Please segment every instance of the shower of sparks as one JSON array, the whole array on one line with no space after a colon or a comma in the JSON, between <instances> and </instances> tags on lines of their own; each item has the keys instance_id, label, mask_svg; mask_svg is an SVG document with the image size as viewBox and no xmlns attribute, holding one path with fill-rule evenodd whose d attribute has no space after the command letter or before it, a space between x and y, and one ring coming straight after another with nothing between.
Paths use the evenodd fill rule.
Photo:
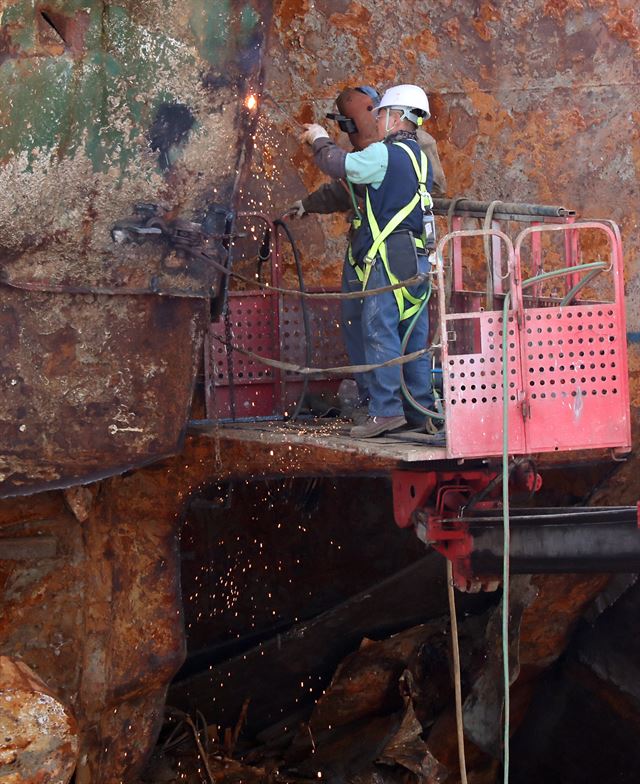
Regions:
<instances>
[{"instance_id":1,"label":"shower of sparks","mask_svg":"<svg viewBox=\"0 0 640 784\"><path fill-rule=\"evenodd\" d=\"M253 94L251 94L246 97L245 104L246 108L252 111L256 109L258 104L257 97Z\"/></svg>"}]
</instances>

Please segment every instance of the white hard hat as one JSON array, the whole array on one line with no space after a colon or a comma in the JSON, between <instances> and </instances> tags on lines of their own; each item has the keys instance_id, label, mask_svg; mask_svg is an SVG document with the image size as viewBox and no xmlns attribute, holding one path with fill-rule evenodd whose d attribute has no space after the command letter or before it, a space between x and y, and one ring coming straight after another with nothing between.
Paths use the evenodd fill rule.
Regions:
<instances>
[{"instance_id":1,"label":"white hard hat","mask_svg":"<svg viewBox=\"0 0 640 784\"><path fill-rule=\"evenodd\" d=\"M407 84L391 87L385 92L378 107L378 110L385 108L395 108L403 110L403 118L405 117L417 125L421 125L423 119L428 119L430 116L430 111L428 98L424 90L416 85Z\"/></svg>"}]
</instances>

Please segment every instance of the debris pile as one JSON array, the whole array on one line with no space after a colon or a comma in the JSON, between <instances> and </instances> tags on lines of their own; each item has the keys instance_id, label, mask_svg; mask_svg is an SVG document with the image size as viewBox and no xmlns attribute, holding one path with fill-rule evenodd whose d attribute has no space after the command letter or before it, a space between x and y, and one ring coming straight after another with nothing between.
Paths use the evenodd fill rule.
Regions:
<instances>
[{"instance_id":1,"label":"debris pile","mask_svg":"<svg viewBox=\"0 0 640 784\"><path fill-rule=\"evenodd\" d=\"M381 616L392 618L394 601L399 607L411 603L399 592L392 602L397 586L412 584L411 597L430 596L418 587L433 566L430 556L323 614L203 672L173 684L168 703L181 706L170 710L155 757L146 777L150 781L228 782L251 781L293 782L314 780L350 784L455 784L460 781L450 621L444 602L423 609L422 623L406 615L404 625L393 634L381 630ZM512 580L510 624L512 780L524 782L522 760L531 759L532 745L548 719L540 710L540 695L547 694L581 636L572 633L593 623L590 617L580 623L585 610L607 582L601 575L515 576ZM492 784L501 778L503 697L500 674L502 661L500 593L473 597L459 594L458 615L466 765L473 784ZM538 773L551 763L547 759L534 762ZM432 596L441 594L431 573ZM346 655L338 642L352 640ZM321 669L322 662L335 664L330 672ZM354 642L353 629L361 630Z\"/></svg>"},{"instance_id":2,"label":"debris pile","mask_svg":"<svg viewBox=\"0 0 640 784\"><path fill-rule=\"evenodd\" d=\"M250 740L243 736L242 729L251 706L250 701L245 702L236 726L223 732L215 725L207 725L200 713L196 719L170 708L163 737L145 777L149 780L202 781L290 781L309 780L375 782L445 781L449 771L432 754L424 738L451 697L447 625L446 618L414 627L381 641L363 640L359 649L345 658L339 666L330 684L318 700L307 720L283 721L258 733Z\"/></svg>"}]
</instances>

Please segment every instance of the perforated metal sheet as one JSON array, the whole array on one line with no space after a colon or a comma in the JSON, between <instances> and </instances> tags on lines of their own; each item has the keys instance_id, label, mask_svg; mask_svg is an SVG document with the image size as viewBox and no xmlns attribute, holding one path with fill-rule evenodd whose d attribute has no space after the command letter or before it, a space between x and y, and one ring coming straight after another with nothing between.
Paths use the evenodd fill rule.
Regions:
<instances>
[{"instance_id":1,"label":"perforated metal sheet","mask_svg":"<svg viewBox=\"0 0 640 784\"><path fill-rule=\"evenodd\" d=\"M447 405L446 429L449 455L453 457L474 457L500 454L502 450L502 312L498 310L447 316L448 352L445 358L444 388ZM522 382L518 336L511 317L509 323L509 450L521 452L525 449L524 427L518 395Z\"/></svg>"},{"instance_id":2,"label":"perforated metal sheet","mask_svg":"<svg viewBox=\"0 0 640 784\"><path fill-rule=\"evenodd\" d=\"M628 408L624 393L620 352L624 342L615 306L598 305L532 309L525 311L523 354L525 389L530 403L531 417L526 424L526 440L529 452L616 446L624 442L628 429Z\"/></svg>"},{"instance_id":3,"label":"perforated metal sheet","mask_svg":"<svg viewBox=\"0 0 640 784\"><path fill-rule=\"evenodd\" d=\"M313 300L307 299L306 303L310 326L311 358L310 365L314 367L337 367L349 364L340 327L340 306L338 301L328 300ZM281 326L281 352L283 360L304 366L307 365L306 357L305 332L301 304L299 299L284 297L280 310ZM319 375L308 381L308 393L313 396L324 398L316 400L315 408L320 413L325 409L322 400L326 400L326 411L332 406L340 379L326 375ZM303 381L301 375L286 371L284 375L283 399L285 409L289 409L295 404L302 393Z\"/></svg>"},{"instance_id":4,"label":"perforated metal sheet","mask_svg":"<svg viewBox=\"0 0 640 784\"><path fill-rule=\"evenodd\" d=\"M231 293L229 297L231 329L231 344L259 355L278 359L278 325L274 316L273 297L255 293ZM277 397L276 393L277 373L271 368L237 351L232 351L231 358L233 373L233 398L236 418L269 416L275 413ZM228 418L232 417L231 396L229 388L228 357L226 344L225 324L222 320L210 326L209 372L214 388L215 412L207 412L219 418Z\"/></svg>"},{"instance_id":5,"label":"perforated metal sheet","mask_svg":"<svg viewBox=\"0 0 640 784\"><path fill-rule=\"evenodd\" d=\"M312 365L316 367L331 367L349 364L340 327L340 309L338 301L330 300L307 300L306 308L309 316ZM306 365L305 331L301 302L288 297L283 300L280 313L281 325L281 348L283 361ZM298 377L294 374L287 372L287 377Z\"/></svg>"},{"instance_id":6,"label":"perforated metal sheet","mask_svg":"<svg viewBox=\"0 0 640 784\"><path fill-rule=\"evenodd\" d=\"M218 419L232 418L231 401L233 397L236 418L277 416L291 409L302 392L303 383L301 375L288 371L280 372L244 355L239 351L232 351L233 379L233 396L230 390L227 353L224 320L212 325L210 331L209 371L214 387L215 409L213 413ZM303 366L307 366L304 322L300 300L292 297L283 297L278 307L272 295L250 293L231 293L229 298L232 328L231 343L236 347L278 360ZM338 301L324 300L306 300L310 325L311 367L328 367L346 365L348 361L340 328L340 309ZM313 395L335 393L340 380L325 375L309 379L308 392Z\"/></svg>"}]
</instances>

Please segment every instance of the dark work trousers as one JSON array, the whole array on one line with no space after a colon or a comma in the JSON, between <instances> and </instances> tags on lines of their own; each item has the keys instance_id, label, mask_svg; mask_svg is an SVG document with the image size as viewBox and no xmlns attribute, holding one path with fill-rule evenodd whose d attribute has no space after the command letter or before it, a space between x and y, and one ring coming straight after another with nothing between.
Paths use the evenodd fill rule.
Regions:
<instances>
[{"instance_id":1,"label":"dark work trousers","mask_svg":"<svg viewBox=\"0 0 640 784\"><path fill-rule=\"evenodd\" d=\"M401 355L401 343L413 318L401 321L398 307L393 291L363 299L362 312L362 339L366 364L379 364ZM413 408L401 392L401 371L399 365L376 369L368 373L367 383L369 394L369 415L388 417L405 414L410 424L417 424L424 421L425 417ZM409 392L421 406L432 410L434 402L431 380L431 363L429 355L425 355L403 366L405 379ZM427 347L429 325L427 308L425 308L415 325L406 347L407 354ZM383 264L379 257L372 267L366 289L382 288L391 284ZM410 295L417 297L425 293L427 284L409 288ZM427 272L428 262L425 256L419 256L419 272Z\"/></svg>"},{"instance_id":2,"label":"dark work trousers","mask_svg":"<svg viewBox=\"0 0 640 784\"><path fill-rule=\"evenodd\" d=\"M363 343L362 316L363 300L359 299L341 300L341 327L350 365L357 365L366 364L365 352ZM362 283L358 278L353 266L348 261L348 250L344 262L342 276L342 292L362 291ZM354 378L357 384L360 404L365 405L369 399L368 378L370 374L354 374Z\"/></svg>"}]
</instances>

